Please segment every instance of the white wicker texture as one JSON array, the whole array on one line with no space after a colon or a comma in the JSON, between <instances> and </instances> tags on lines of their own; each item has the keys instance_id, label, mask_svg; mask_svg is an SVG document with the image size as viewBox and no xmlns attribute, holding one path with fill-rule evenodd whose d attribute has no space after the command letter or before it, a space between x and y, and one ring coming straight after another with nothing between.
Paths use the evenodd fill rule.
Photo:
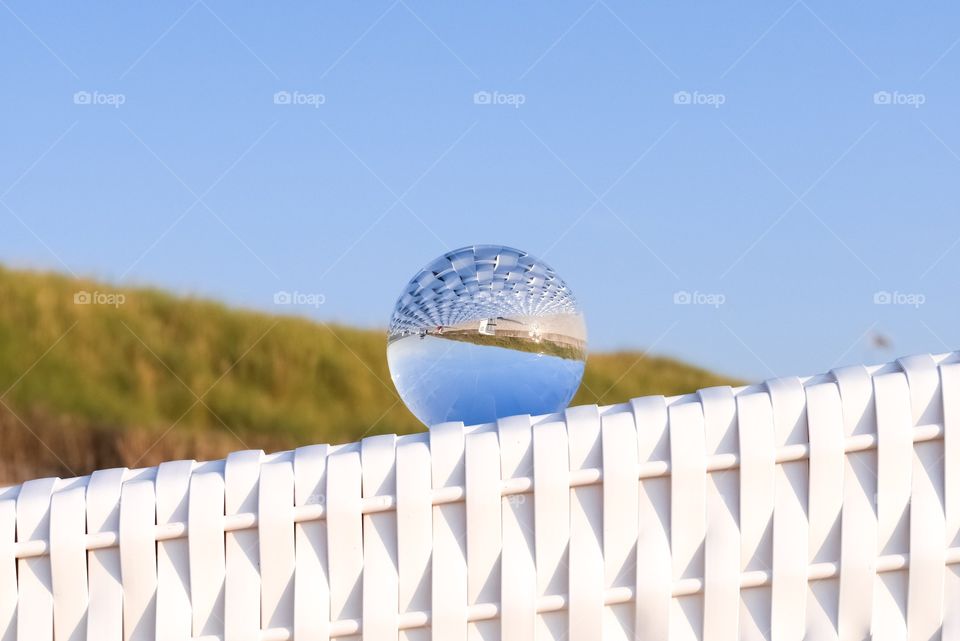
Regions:
<instances>
[{"instance_id":1,"label":"white wicker texture","mask_svg":"<svg viewBox=\"0 0 960 641\"><path fill-rule=\"evenodd\" d=\"M401 437L379 436L342 446L311 446L271 455L249 450L212 463L174 462L143 470L103 470L84 478L35 480L0 491L0 640L91 639L398 639L683 639L960 639L960 353L905 358L885 366L844 368L819 377L782 379L740 389L714 388L676 398L649 397L610 407L579 406L557 416L510 418L485 426L437 425L431 432Z\"/></svg>"}]
</instances>

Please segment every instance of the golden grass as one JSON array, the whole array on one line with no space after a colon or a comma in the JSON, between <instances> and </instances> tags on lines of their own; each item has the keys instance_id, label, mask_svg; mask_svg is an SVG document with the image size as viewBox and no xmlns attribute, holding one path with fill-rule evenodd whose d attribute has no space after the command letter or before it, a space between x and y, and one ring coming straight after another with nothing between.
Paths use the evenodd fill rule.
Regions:
<instances>
[{"instance_id":1,"label":"golden grass","mask_svg":"<svg viewBox=\"0 0 960 641\"><path fill-rule=\"evenodd\" d=\"M215 302L174 296L156 289L118 289L104 283L0 267L0 479L10 482L46 474L82 474L101 467L147 465L173 458L215 458L242 447L274 449L319 442L349 442L370 434L407 433L424 429L398 398L390 380L385 354L386 334L381 332L231 308ZM641 358L639 353L591 354L575 403L612 403L651 393L671 395L732 381L667 358ZM123 305L74 304L77 291L123 294Z\"/></svg>"}]
</instances>

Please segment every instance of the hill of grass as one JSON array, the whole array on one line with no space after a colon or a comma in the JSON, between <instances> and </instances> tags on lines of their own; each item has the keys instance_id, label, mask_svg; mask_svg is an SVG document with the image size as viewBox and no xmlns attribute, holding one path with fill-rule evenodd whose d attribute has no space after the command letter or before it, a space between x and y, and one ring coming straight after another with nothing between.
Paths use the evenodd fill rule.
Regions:
<instances>
[{"instance_id":1,"label":"hill of grass","mask_svg":"<svg viewBox=\"0 0 960 641\"><path fill-rule=\"evenodd\" d=\"M173 458L214 458L244 447L275 449L317 442L346 442L377 433L405 433L424 429L398 398L391 383L385 357L386 333L229 308L216 302L179 297L154 289L119 289L102 283L0 267L0 483L46 474L71 475L116 465L142 466ZM675 394L732 381L673 360L623 352L591 355L575 403L611 403L646 394ZM84 292L95 300L85 305L74 300Z\"/></svg>"}]
</instances>

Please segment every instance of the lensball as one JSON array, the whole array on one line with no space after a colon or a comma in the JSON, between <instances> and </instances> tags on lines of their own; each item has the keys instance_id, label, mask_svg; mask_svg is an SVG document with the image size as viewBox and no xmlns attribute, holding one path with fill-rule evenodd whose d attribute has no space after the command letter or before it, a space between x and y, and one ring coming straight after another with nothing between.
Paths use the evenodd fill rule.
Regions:
<instances>
[{"instance_id":1,"label":"lensball","mask_svg":"<svg viewBox=\"0 0 960 641\"><path fill-rule=\"evenodd\" d=\"M584 317L570 288L549 265L527 252L499 245L473 245L445 253L417 272L403 289L395 305L388 332L387 356L391 377L400 396L412 413L427 426L449 421L461 421L466 425L486 423L517 414L542 415L564 410L580 385L586 360L586 327Z\"/></svg>"}]
</instances>

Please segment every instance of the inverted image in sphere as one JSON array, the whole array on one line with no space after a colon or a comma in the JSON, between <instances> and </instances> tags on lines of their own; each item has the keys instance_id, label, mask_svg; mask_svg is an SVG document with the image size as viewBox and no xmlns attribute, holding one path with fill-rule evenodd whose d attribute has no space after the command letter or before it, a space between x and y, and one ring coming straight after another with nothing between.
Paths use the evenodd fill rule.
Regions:
<instances>
[{"instance_id":1,"label":"inverted image in sphere","mask_svg":"<svg viewBox=\"0 0 960 641\"><path fill-rule=\"evenodd\" d=\"M586 358L586 325L573 293L548 264L526 252L500 245L475 245L447 252L416 273L400 293L389 325L387 355L391 375L400 396L415 416L428 426L448 421L461 421L466 425L485 423L517 414L541 415L562 411L569 403L581 382Z\"/></svg>"}]
</instances>

